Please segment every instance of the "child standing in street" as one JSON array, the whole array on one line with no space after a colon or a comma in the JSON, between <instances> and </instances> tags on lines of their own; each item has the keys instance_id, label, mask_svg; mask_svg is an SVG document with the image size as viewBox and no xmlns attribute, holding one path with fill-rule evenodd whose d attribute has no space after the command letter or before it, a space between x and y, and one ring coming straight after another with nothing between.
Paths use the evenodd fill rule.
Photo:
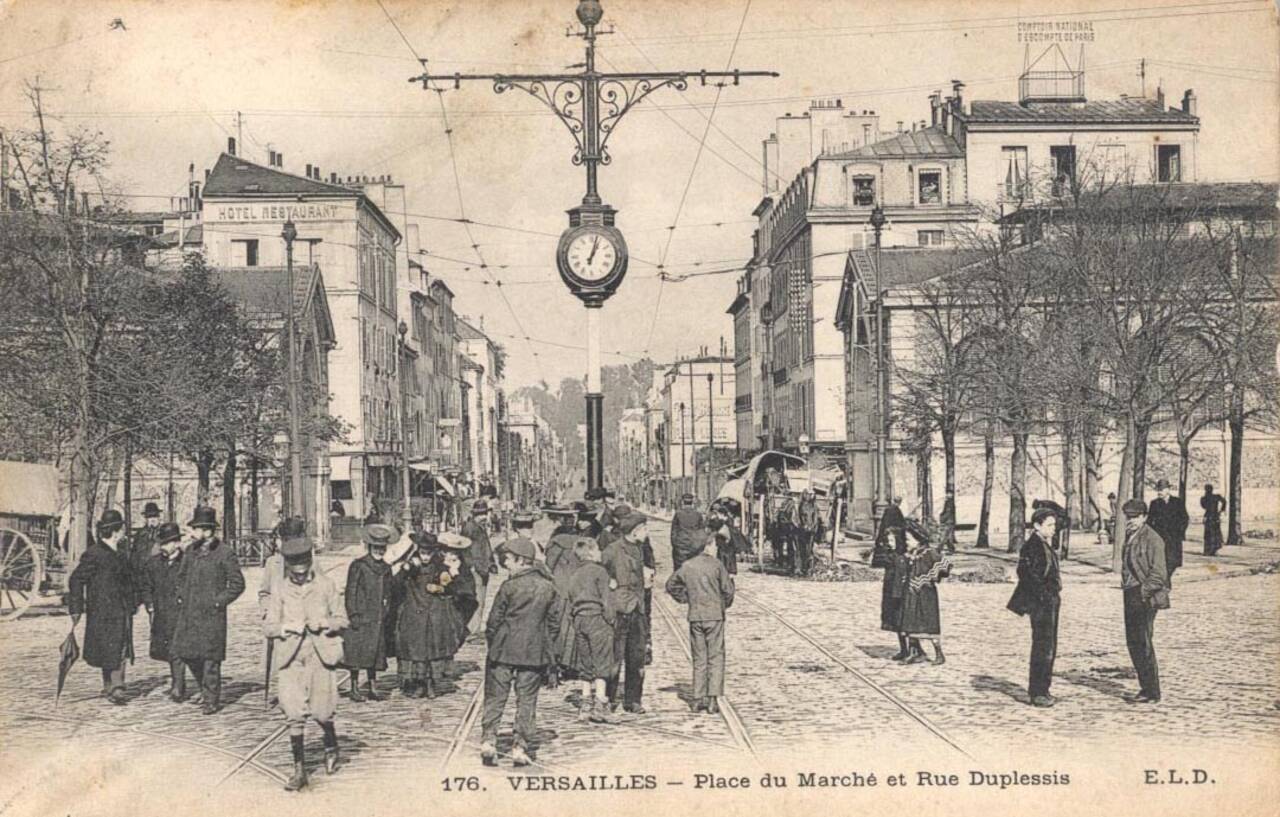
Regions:
<instances>
[{"instance_id":1,"label":"child standing in street","mask_svg":"<svg viewBox=\"0 0 1280 817\"><path fill-rule=\"evenodd\" d=\"M596 723L613 723L614 718L609 706L607 694L607 680L617 674L618 666L614 650L614 610L610 599L609 574L600 563L601 553L597 541L583 538L575 542L575 554L581 562L569 579L567 608L572 618L574 634L572 653L572 667L582 686L579 720L589 719Z\"/></svg>"},{"instance_id":2,"label":"child standing in street","mask_svg":"<svg viewBox=\"0 0 1280 817\"><path fill-rule=\"evenodd\" d=\"M946 661L941 646L940 609L936 583L949 574L951 567L950 559L931 546L927 540L917 540L905 557L906 586L902 601L900 631L907 638L910 645L910 654L902 663L907 664L921 663L927 660L920 643L922 639L932 642L934 650L933 665L941 665Z\"/></svg>"},{"instance_id":3,"label":"child standing in street","mask_svg":"<svg viewBox=\"0 0 1280 817\"><path fill-rule=\"evenodd\" d=\"M699 553L685 562L667 581L666 590L678 602L687 604L692 664L692 710L719 714L718 697L723 696L725 659L724 646L724 626L725 612L732 604L735 590L733 579L718 558L714 544L710 544Z\"/></svg>"},{"instance_id":4,"label":"child standing in street","mask_svg":"<svg viewBox=\"0 0 1280 817\"><path fill-rule=\"evenodd\" d=\"M350 626L346 634L344 664L350 671L350 697L353 702L383 699L376 686L377 673L387 668L386 630L391 603L392 567L383 559L387 548L395 538L394 528L384 525L370 525L365 528L366 555L352 562L348 570L344 599ZM361 692L359 685L360 670L365 670L368 682L367 693Z\"/></svg>"},{"instance_id":5,"label":"child standing in street","mask_svg":"<svg viewBox=\"0 0 1280 817\"><path fill-rule=\"evenodd\" d=\"M498 591L486 623L487 652L483 708L481 758L486 767L496 765L498 726L513 684L516 691L517 707L512 758L514 766L527 766L530 761L528 750L535 735L537 698L544 676L554 661L554 646L560 623L560 608L552 579L543 567L536 563L537 553L534 541L521 537L504 545L510 574Z\"/></svg>"}]
</instances>

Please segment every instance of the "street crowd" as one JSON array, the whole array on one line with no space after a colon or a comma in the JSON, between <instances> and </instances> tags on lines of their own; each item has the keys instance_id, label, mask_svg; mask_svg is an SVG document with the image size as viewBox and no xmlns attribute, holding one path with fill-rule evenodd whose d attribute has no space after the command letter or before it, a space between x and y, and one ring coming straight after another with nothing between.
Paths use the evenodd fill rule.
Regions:
<instances>
[{"instance_id":1,"label":"street crowd","mask_svg":"<svg viewBox=\"0 0 1280 817\"><path fill-rule=\"evenodd\" d=\"M305 721L315 720L323 732L324 770L334 774L340 765L335 718L341 675L349 676L348 700L357 704L386 698L376 681L394 656L402 696L433 699L453 673L453 658L468 639L485 641L481 760L496 766L498 729L513 688L516 709L510 758L515 766L529 765L540 689L571 682L581 722L614 724L620 715L643 715L645 667L652 662L652 616L655 561L647 530L652 520L601 488L570 506L546 506L541 511L557 525L544 545L534 540L535 512L514 513L506 540L493 547L489 501L477 498L460 530L433 533L418 523L407 530L371 520L364 527L364 555L350 563L343 591L315 563L315 546L297 516L281 522L277 550L265 563L257 599L263 636L267 639L267 691L273 674L292 743L294 770L285 788L295 791L309 784L303 738ZM215 510L197 506L184 532L148 502L143 529L126 538L121 513L108 509L96 524L96 536L70 577L66 602L74 626L86 615L84 658L101 671L106 702L126 705L125 666L134 660L132 617L144 607L150 623L150 657L168 665L172 701L186 701L188 671L199 690L194 699L209 716L221 707L221 665L227 653L227 609L246 589L236 554L219 538ZM672 570L664 591L686 607L692 667L691 710L715 715L724 692L726 610L733 604L738 557L751 549L733 500L717 500L703 515L691 494L684 496L670 523ZM1182 500L1161 480L1150 506L1138 498L1122 503L1126 534L1122 549L1123 627L1140 688L1129 700L1150 704L1162 700L1153 626L1158 611L1169 607L1172 576L1182 562L1182 544L1189 520ZM884 569L879 626L898 637L897 662L944 664L938 583L952 570L951 548L932 542L925 527L904 515L898 497L883 510L870 563ZM1017 585L1006 607L1031 622L1028 702L1041 708L1055 704L1050 688L1057 649L1066 513L1054 502L1036 501L1017 566ZM775 568L791 574L808 572L824 524L807 490L797 505L777 491L764 535L771 540ZM489 582L502 568L507 574L487 607Z\"/></svg>"}]
</instances>

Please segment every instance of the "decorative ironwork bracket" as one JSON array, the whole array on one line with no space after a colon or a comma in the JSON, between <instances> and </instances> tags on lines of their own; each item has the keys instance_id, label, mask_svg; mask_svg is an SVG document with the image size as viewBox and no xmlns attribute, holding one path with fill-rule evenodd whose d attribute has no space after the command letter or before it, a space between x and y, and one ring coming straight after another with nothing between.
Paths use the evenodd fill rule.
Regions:
<instances>
[{"instance_id":1,"label":"decorative ironwork bracket","mask_svg":"<svg viewBox=\"0 0 1280 817\"><path fill-rule=\"evenodd\" d=\"M599 116L599 147L601 164L610 164L611 158L607 149L607 142L621 118L633 107L652 92L664 87L672 87L679 91L687 90L687 79L682 76L657 80L643 79L626 81L618 79L604 79L598 84Z\"/></svg>"},{"instance_id":2,"label":"decorative ironwork bracket","mask_svg":"<svg viewBox=\"0 0 1280 817\"><path fill-rule=\"evenodd\" d=\"M521 80L499 76L494 78L494 92L500 94L512 88L523 91L550 108L571 133L577 146L572 161L574 165L582 165L586 150L585 137L584 95L581 81L575 80L561 80L553 82L542 80Z\"/></svg>"}]
</instances>

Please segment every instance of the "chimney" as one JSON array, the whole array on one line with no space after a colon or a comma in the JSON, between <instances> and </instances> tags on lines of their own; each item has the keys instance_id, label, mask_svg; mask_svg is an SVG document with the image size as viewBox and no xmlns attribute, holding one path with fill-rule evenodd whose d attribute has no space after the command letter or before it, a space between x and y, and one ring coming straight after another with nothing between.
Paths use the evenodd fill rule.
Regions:
<instances>
[{"instance_id":1,"label":"chimney","mask_svg":"<svg viewBox=\"0 0 1280 817\"><path fill-rule=\"evenodd\" d=\"M308 162L305 166L305 177L309 179L313 178L313 166Z\"/></svg>"},{"instance_id":2,"label":"chimney","mask_svg":"<svg viewBox=\"0 0 1280 817\"><path fill-rule=\"evenodd\" d=\"M1162 86L1158 86L1156 94L1156 102L1158 110L1163 111L1165 110L1165 95Z\"/></svg>"},{"instance_id":3,"label":"chimney","mask_svg":"<svg viewBox=\"0 0 1280 817\"><path fill-rule=\"evenodd\" d=\"M940 109L941 118L944 131L947 135L952 135L954 126L952 117L954 101L953 97L947 96Z\"/></svg>"},{"instance_id":4,"label":"chimney","mask_svg":"<svg viewBox=\"0 0 1280 817\"><path fill-rule=\"evenodd\" d=\"M931 125L936 125L940 124L941 91L935 91L929 95L929 99L931 111Z\"/></svg>"},{"instance_id":5,"label":"chimney","mask_svg":"<svg viewBox=\"0 0 1280 817\"><path fill-rule=\"evenodd\" d=\"M237 147L236 143L236 139L233 137L228 137L227 148L227 153L233 157L237 155L236 150Z\"/></svg>"},{"instance_id":6,"label":"chimney","mask_svg":"<svg viewBox=\"0 0 1280 817\"><path fill-rule=\"evenodd\" d=\"M330 172L330 184L339 184L339 175L335 172Z\"/></svg>"},{"instance_id":7,"label":"chimney","mask_svg":"<svg viewBox=\"0 0 1280 817\"><path fill-rule=\"evenodd\" d=\"M904 132L904 120L897 120L897 132L900 134Z\"/></svg>"},{"instance_id":8,"label":"chimney","mask_svg":"<svg viewBox=\"0 0 1280 817\"><path fill-rule=\"evenodd\" d=\"M955 111L961 113L968 113L968 109L965 106L963 91L965 84L958 80L952 80L953 96L955 107Z\"/></svg>"},{"instance_id":9,"label":"chimney","mask_svg":"<svg viewBox=\"0 0 1280 817\"><path fill-rule=\"evenodd\" d=\"M1184 94L1182 101L1182 109L1183 113L1193 116L1197 116L1197 97L1192 89L1187 89Z\"/></svg>"},{"instance_id":10,"label":"chimney","mask_svg":"<svg viewBox=\"0 0 1280 817\"><path fill-rule=\"evenodd\" d=\"M282 169L283 167L283 157L281 153L277 152L276 155L276 167Z\"/></svg>"},{"instance_id":11,"label":"chimney","mask_svg":"<svg viewBox=\"0 0 1280 817\"><path fill-rule=\"evenodd\" d=\"M268 151L268 167L275 167L275 151L270 149Z\"/></svg>"}]
</instances>

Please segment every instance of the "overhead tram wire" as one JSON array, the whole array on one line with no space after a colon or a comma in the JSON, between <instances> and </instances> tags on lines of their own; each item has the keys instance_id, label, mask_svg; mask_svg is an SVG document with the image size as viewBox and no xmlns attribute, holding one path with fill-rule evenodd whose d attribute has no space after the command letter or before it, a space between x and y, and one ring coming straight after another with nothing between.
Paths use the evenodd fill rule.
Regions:
<instances>
[{"instance_id":1,"label":"overhead tram wire","mask_svg":"<svg viewBox=\"0 0 1280 817\"><path fill-rule=\"evenodd\" d=\"M528 349L534 360L540 379L545 380L538 351L534 349L527 332L517 313L503 289L501 283L494 278L475 238L471 228L471 222L466 219L466 208L448 114L443 101L443 89L435 88L436 96L440 109L442 122L450 157L461 222L481 267L492 281L519 331L524 337ZM376 1L387 19L418 62L422 65L422 59L381 0Z\"/></svg>"},{"instance_id":2,"label":"overhead tram wire","mask_svg":"<svg viewBox=\"0 0 1280 817\"><path fill-rule=\"evenodd\" d=\"M716 94L707 121L707 126L704 130L672 222L673 227L677 226L696 172L724 86L723 82L717 84ZM674 229L668 232L666 242L659 260L659 283L650 326L644 349L647 354L650 349L660 309L665 281L665 264L675 233ZM752 0L747 0L737 33L741 34L751 7ZM737 47L737 40L735 39L726 62L726 72L732 66Z\"/></svg>"}]
</instances>

